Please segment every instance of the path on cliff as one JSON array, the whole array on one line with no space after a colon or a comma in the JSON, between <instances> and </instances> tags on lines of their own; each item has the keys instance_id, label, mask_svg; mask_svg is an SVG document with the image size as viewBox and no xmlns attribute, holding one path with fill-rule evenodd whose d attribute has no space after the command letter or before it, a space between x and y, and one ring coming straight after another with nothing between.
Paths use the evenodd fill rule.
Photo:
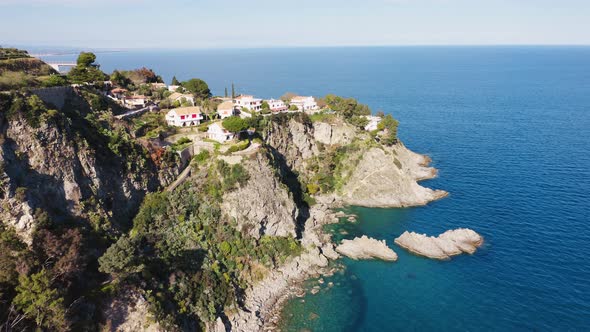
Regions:
<instances>
[{"instance_id":1,"label":"path on cliff","mask_svg":"<svg viewBox=\"0 0 590 332\"><path fill-rule=\"evenodd\" d=\"M180 173L176 180L165 189L165 191L170 192L171 192L184 182L187 179L191 172L192 166L191 168L190 162L185 169Z\"/></svg>"}]
</instances>

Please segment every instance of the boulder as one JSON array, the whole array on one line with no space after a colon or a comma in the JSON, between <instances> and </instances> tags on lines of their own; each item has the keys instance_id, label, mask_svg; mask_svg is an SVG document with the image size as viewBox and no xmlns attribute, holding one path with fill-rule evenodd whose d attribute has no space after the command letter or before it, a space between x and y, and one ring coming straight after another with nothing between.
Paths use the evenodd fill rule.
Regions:
<instances>
[{"instance_id":1,"label":"boulder","mask_svg":"<svg viewBox=\"0 0 590 332\"><path fill-rule=\"evenodd\" d=\"M387 261L397 261L397 254L387 246L385 240L380 241L363 235L362 237L357 237L352 240L343 240L341 244L336 249L337 252L348 257L356 260L361 259L381 259Z\"/></svg>"},{"instance_id":2,"label":"boulder","mask_svg":"<svg viewBox=\"0 0 590 332\"><path fill-rule=\"evenodd\" d=\"M435 259L448 259L452 256L458 255L464 252L472 254L476 251L477 247L481 246L483 242L483 237L472 230L461 228L460 229L450 230L436 237L406 231L402 235L395 239L395 243L401 247L415 254Z\"/></svg>"}]
</instances>

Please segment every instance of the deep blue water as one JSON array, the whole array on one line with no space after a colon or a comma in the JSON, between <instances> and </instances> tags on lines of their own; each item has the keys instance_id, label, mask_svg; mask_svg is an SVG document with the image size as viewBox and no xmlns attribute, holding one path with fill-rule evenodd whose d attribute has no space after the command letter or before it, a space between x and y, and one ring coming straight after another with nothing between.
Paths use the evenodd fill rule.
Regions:
<instances>
[{"instance_id":1,"label":"deep blue water","mask_svg":"<svg viewBox=\"0 0 590 332\"><path fill-rule=\"evenodd\" d=\"M174 74L181 80L196 76L205 79L217 95L234 82L238 92L251 93L264 97L277 97L288 91L317 95L329 93L355 97L373 109L392 113L400 122L400 136L407 146L415 151L431 155L440 176L423 184L449 191L451 196L425 207L402 209L350 208L361 217L358 224L344 224L335 229L337 236L343 227L350 237L362 234L386 240L399 255L397 263L342 260L347 269L329 280L336 284L318 294L291 301L286 309L284 328L295 331L306 328L314 331L469 330L589 330L590 323L590 201L590 47L392 47L388 48L353 48L183 51L141 51L99 54L98 60L105 70L134 68L145 65L163 75L168 82ZM470 227L485 236L485 246L473 256L465 255L443 262L412 256L393 244L393 239L406 230L435 234L457 227Z\"/></svg>"}]
</instances>

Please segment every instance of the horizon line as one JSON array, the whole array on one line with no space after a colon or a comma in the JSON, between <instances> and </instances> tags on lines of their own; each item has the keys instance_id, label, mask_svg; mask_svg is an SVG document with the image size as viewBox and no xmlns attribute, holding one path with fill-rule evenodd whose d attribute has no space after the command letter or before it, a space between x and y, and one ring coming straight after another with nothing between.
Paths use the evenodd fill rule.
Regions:
<instances>
[{"instance_id":1,"label":"horizon line","mask_svg":"<svg viewBox=\"0 0 590 332\"><path fill-rule=\"evenodd\" d=\"M104 52L131 51L138 50L232 50L265 49L300 49L323 48L373 48L402 47L406 48L419 47L520 47L590 47L590 43L586 44L582 43L555 43L543 44L531 43L532 44L523 43L478 44L476 43L470 44L408 44L352 44L330 45L276 45L244 46L220 46L198 47L165 47L151 46L129 47L103 47L81 46L49 45L40 45L21 43L5 43L1 47L13 47L25 49L30 48L54 48L74 51L83 50L94 50Z\"/></svg>"}]
</instances>

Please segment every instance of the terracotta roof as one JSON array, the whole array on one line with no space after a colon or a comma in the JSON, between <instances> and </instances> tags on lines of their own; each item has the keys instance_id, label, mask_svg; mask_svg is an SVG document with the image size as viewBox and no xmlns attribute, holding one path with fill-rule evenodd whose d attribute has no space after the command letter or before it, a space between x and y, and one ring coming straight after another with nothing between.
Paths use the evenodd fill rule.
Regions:
<instances>
[{"instance_id":1,"label":"terracotta roof","mask_svg":"<svg viewBox=\"0 0 590 332\"><path fill-rule=\"evenodd\" d=\"M199 106L195 106L191 107L184 107L176 108L170 111L174 111L176 114L181 115L188 115L196 113L198 114L202 113L202 108Z\"/></svg>"},{"instance_id":2,"label":"terracotta roof","mask_svg":"<svg viewBox=\"0 0 590 332\"><path fill-rule=\"evenodd\" d=\"M231 109L232 111L234 107L234 103L231 101L226 101L218 105L217 110L226 110Z\"/></svg>"},{"instance_id":3,"label":"terracotta roof","mask_svg":"<svg viewBox=\"0 0 590 332\"><path fill-rule=\"evenodd\" d=\"M310 96L293 96L295 97L291 98L292 102L294 100L298 101L302 101L307 99L310 98L314 98Z\"/></svg>"},{"instance_id":4,"label":"terracotta roof","mask_svg":"<svg viewBox=\"0 0 590 332\"><path fill-rule=\"evenodd\" d=\"M128 90L121 88L115 88L110 91L113 93L123 93L128 91Z\"/></svg>"},{"instance_id":5,"label":"terracotta roof","mask_svg":"<svg viewBox=\"0 0 590 332\"><path fill-rule=\"evenodd\" d=\"M125 98L127 99L146 99L147 97L143 95L135 95L131 96Z\"/></svg>"},{"instance_id":6,"label":"terracotta roof","mask_svg":"<svg viewBox=\"0 0 590 332\"><path fill-rule=\"evenodd\" d=\"M176 100L184 97L185 99L192 98L194 97L190 94L184 94L176 92L173 92L168 98L172 100Z\"/></svg>"}]
</instances>

